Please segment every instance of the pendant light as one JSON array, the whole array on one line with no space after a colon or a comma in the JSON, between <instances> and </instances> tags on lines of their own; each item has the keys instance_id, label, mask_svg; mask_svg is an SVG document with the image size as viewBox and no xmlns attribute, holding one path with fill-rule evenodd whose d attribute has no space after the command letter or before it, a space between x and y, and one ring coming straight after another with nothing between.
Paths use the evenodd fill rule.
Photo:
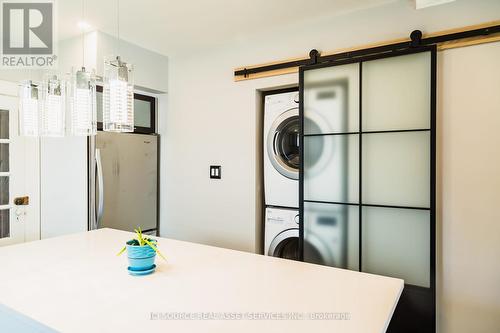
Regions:
<instances>
[{"instance_id":1,"label":"pendant light","mask_svg":"<svg viewBox=\"0 0 500 333\"><path fill-rule=\"evenodd\" d=\"M104 60L103 95L103 130L113 132L133 132L134 128L134 113L133 92L134 88L133 81L133 66L123 61L120 56L112 56ZM118 50L120 41L119 0L117 1Z\"/></svg>"},{"instance_id":2,"label":"pendant light","mask_svg":"<svg viewBox=\"0 0 500 333\"><path fill-rule=\"evenodd\" d=\"M41 120L40 135L50 137L61 137L65 135L65 114L66 92L66 83L55 75L47 74L42 83L42 95L43 105L41 115Z\"/></svg>"},{"instance_id":3,"label":"pendant light","mask_svg":"<svg viewBox=\"0 0 500 333\"><path fill-rule=\"evenodd\" d=\"M70 116L71 134L77 136L83 136L96 135L97 131L96 91L96 80L95 73L85 70L85 28L82 26L82 61L83 65L81 69L76 71L72 71L69 83ZM85 5L84 0L82 0L82 23L85 19Z\"/></svg>"},{"instance_id":4,"label":"pendant light","mask_svg":"<svg viewBox=\"0 0 500 333\"><path fill-rule=\"evenodd\" d=\"M87 71L84 66L80 70L72 72L71 78L69 83L71 128L71 134L77 136L83 136L96 135L97 131L96 93L96 84L95 73Z\"/></svg>"},{"instance_id":5,"label":"pendant light","mask_svg":"<svg viewBox=\"0 0 500 333\"><path fill-rule=\"evenodd\" d=\"M19 129L20 135L27 136L39 136L40 134L41 110L42 106L40 85L35 83L31 80L32 73L31 66L28 70L28 74L30 79L21 81L19 87Z\"/></svg>"},{"instance_id":6,"label":"pendant light","mask_svg":"<svg viewBox=\"0 0 500 333\"><path fill-rule=\"evenodd\" d=\"M117 56L105 61L104 65L103 112L103 130L113 132L134 132L134 122L133 83L132 72L133 68L132 65L122 61L120 57Z\"/></svg>"},{"instance_id":7,"label":"pendant light","mask_svg":"<svg viewBox=\"0 0 500 333\"><path fill-rule=\"evenodd\" d=\"M40 111L39 92L38 86L34 84L31 80L24 80L26 81L21 81L19 91L19 101L20 123L20 135L29 136L39 136L40 115Z\"/></svg>"}]
</instances>

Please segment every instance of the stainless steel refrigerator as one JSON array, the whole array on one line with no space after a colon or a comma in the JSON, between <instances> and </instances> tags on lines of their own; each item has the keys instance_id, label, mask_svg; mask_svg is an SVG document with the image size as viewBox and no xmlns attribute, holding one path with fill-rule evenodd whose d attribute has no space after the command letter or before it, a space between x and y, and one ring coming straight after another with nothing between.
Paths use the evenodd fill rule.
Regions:
<instances>
[{"instance_id":1,"label":"stainless steel refrigerator","mask_svg":"<svg viewBox=\"0 0 500 333\"><path fill-rule=\"evenodd\" d=\"M154 134L116 133L98 131L97 135L89 140L89 230L106 227L128 231L132 231L138 227L150 234L157 234L158 218L158 136Z\"/></svg>"}]
</instances>

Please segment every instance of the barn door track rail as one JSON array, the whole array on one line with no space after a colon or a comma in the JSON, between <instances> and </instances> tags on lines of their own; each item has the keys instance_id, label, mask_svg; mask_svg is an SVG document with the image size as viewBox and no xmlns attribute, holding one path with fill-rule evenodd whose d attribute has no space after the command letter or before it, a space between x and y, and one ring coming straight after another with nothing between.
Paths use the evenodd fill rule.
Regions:
<instances>
[{"instance_id":1,"label":"barn door track rail","mask_svg":"<svg viewBox=\"0 0 500 333\"><path fill-rule=\"evenodd\" d=\"M321 55L319 51L314 49L309 52L309 58L305 58L288 61L274 63L266 65L236 69L234 73L236 81L248 79L257 74L261 74L267 72L272 72L276 74L283 74L295 72L298 67L324 63L333 63L340 62L359 57L366 57L372 55L395 52L422 46L439 45L445 49L451 47L446 47L447 43L462 40L466 41L457 46L463 46L477 44L483 39L490 36L496 36L493 38L489 38L484 42L500 41L500 22L495 22L495 25L485 26L468 30L458 30L454 32L430 35L429 37L424 37L422 31L416 29L410 33L409 38L400 42L392 43L337 53L325 55ZM261 75L265 77L271 75ZM285 71L280 73L279 71Z\"/></svg>"}]
</instances>

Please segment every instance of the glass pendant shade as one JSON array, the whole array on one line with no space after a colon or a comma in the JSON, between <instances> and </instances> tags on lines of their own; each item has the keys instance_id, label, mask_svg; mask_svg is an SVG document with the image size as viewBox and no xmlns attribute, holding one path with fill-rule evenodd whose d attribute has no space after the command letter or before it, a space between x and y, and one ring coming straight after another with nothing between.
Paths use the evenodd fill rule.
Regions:
<instances>
[{"instance_id":1,"label":"glass pendant shade","mask_svg":"<svg viewBox=\"0 0 500 333\"><path fill-rule=\"evenodd\" d=\"M29 80L21 82L19 91L19 95L20 129L20 135L27 136L39 136L40 115L40 111L39 88Z\"/></svg>"},{"instance_id":2,"label":"glass pendant shade","mask_svg":"<svg viewBox=\"0 0 500 333\"><path fill-rule=\"evenodd\" d=\"M43 104L41 121L40 136L57 137L65 136L65 106L66 85L64 81L57 78L57 76L49 76L42 82L42 96Z\"/></svg>"},{"instance_id":3,"label":"glass pendant shade","mask_svg":"<svg viewBox=\"0 0 500 333\"><path fill-rule=\"evenodd\" d=\"M83 136L96 135L97 131L96 89L96 81L94 73L89 72L82 68L82 69L72 73L69 89L70 99L71 134L77 136Z\"/></svg>"},{"instance_id":4,"label":"glass pendant shade","mask_svg":"<svg viewBox=\"0 0 500 333\"><path fill-rule=\"evenodd\" d=\"M109 60L105 60L104 68L103 108L103 130L113 132L134 132L134 127L133 78L133 65L124 62L118 57L114 57Z\"/></svg>"}]
</instances>

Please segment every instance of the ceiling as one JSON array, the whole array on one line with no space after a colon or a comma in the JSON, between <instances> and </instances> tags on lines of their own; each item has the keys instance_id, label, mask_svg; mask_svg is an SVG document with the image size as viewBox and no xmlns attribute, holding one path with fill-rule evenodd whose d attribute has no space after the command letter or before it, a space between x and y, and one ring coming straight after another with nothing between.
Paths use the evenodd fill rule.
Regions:
<instances>
[{"instance_id":1,"label":"ceiling","mask_svg":"<svg viewBox=\"0 0 500 333\"><path fill-rule=\"evenodd\" d=\"M196 0L162 0L120 0L120 38L166 55L173 53L198 49L228 42L246 35L265 31L321 16L341 14L401 0ZM77 23L81 21L84 7L85 21L89 23L92 30L99 30L116 36L118 32L117 23L117 8L118 0L57 0L58 34L60 40L74 37L82 32Z\"/></svg>"}]
</instances>

